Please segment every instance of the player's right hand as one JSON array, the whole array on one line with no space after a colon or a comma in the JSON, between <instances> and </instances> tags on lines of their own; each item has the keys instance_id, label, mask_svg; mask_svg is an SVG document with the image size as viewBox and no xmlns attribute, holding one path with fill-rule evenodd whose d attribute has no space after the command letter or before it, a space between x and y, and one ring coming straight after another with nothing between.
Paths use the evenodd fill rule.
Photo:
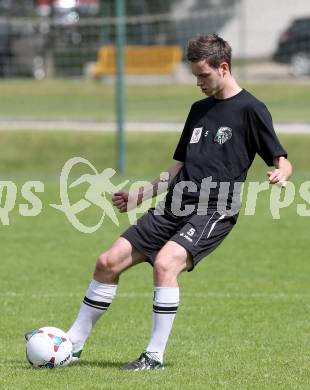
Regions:
<instances>
[{"instance_id":1,"label":"player's right hand","mask_svg":"<svg viewBox=\"0 0 310 390\"><path fill-rule=\"evenodd\" d=\"M127 210L127 206L129 194L129 192L118 192L112 195L112 202L115 207L121 212L126 212Z\"/></svg>"},{"instance_id":2,"label":"player's right hand","mask_svg":"<svg viewBox=\"0 0 310 390\"><path fill-rule=\"evenodd\" d=\"M112 202L115 207L122 213L127 212L133 209L142 202L142 194L140 194L140 191L132 191L130 192L117 192L113 194L112 198Z\"/></svg>"}]
</instances>

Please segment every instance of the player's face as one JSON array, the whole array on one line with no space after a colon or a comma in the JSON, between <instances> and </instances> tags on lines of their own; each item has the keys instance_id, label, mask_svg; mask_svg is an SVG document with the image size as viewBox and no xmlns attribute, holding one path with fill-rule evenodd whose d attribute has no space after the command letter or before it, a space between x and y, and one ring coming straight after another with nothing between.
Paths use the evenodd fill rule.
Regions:
<instances>
[{"instance_id":1,"label":"player's face","mask_svg":"<svg viewBox=\"0 0 310 390\"><path fill-rule=\"evenodd\" d=\"M195 63L191 63L191 69L193 74L197 80L197 85L201 90L204 94L208 96L215 95L223 89L224 83L223 70L222 63L218 69L210 67L206 60L203 60Z\"/></svg>"}]
</instances>

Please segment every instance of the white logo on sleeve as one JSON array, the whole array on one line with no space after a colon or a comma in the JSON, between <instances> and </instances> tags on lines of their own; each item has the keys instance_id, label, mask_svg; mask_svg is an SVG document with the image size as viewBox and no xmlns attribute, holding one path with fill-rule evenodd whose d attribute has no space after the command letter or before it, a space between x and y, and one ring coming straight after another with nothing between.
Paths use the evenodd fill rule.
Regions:
<instances>
[{"instance_id":1,"label":"white logo on sleeve","mask_svg":"<svg viewBox=\"0 0 310 390\"><path fill-rule=\"evenodd\" d=\"M197 127L199 128L194 128L190 141L191 145L193 143L198 143L201 137L202 132L203 128L204 127Z\"/></svg>"}]
</instances>

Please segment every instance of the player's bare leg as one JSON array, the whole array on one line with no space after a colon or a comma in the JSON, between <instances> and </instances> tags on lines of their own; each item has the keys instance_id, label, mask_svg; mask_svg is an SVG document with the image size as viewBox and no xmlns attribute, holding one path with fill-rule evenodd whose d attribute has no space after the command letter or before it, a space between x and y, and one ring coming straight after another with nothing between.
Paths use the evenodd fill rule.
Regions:
<instances>
[{"instance_id":1,"label":"player's bare leg","mask_svg":"<svg viewBox=\"0 0 310 390\"><path fill-rule=\"evenodd\" d=\"M130 370L134 371L158 369L163 368L163 358L164 352L172 327L179 303L179 292L178 277L180 273L191 268L192 262L191 256L186 249L177 243L169 240L160 251L157 256L154 265L154 293L153 316L153 325L151 338L145 352L136 360L122 367L121 370Z\"/></svg>"},{"instance_id":2,"label":"player's bare leg","mask_svg":"<svg viewBox=\"0 0 310 390\"><path fill-rule=\"evenodd\" d=\"M192 259L190 254L184 247L177 243L173 241L168 241L159 252L157 255L154 266L154 286L161 287L178 287L178 278L181 273L191 268L192 264Z\"/></svg>"},{"instance_id":3,"label":"player's bare leg","mask_svg":"<svg viewBox=\"0 0 310 390\"><path fill-rule=\"evenodd\" d=\"M114 243L110 249L100 255L97 261L93 279L90 284L87 292L82 303L77 317L74 323L68 332L73 345L73 360L75 361L79 359L84 345L92 329L98 320L107 310L116 294L117 286L120 274L127 269L135 265L144 261L145 257L124 238L121 237Z\"/></svg>"},{"instance_id":4,"label":"player's bare leg","mask_svg":"<svg viewBox=\"0 0 310 390\"><path fill-rule=\"evenodd\" d=\"M141 253L134 247L133 247L129 241L122 237L119 237L110 249L100 255L97 261L95 270L94 274L94 278L97 282L111 284L117 284L119 279L120 274L127 269L146 260L145 256Z\"/></svg>"}]
</instances>

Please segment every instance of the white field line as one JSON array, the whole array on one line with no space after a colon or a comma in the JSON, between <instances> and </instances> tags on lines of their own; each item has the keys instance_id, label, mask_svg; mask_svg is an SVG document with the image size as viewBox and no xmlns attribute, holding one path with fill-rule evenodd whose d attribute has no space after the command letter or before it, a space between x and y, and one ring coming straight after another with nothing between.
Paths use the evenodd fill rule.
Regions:
<instances>
[{"instance_id":1,"label":"white field line","mask_svg":"<svg viewBox=\"0 0 310 390\"><path fill-rule=\"evenodd\" d=\"M238 299L252 298L265 299L297 299L310 299L310 293L287 293L281 292L277 293L243 292L226 292L228 293L222 292L208 291L210 292L205 292L181 293L181 297L188 298L215 298ZM4 291L0 292L0 298L11 298L22 299L27 298L42 299L60 298L64 299L73 298L83 298L83 293L71 293L67 294L63 293L19 293L11 291L4 292ZM150 292L141 293L133 292L129 292L127 293L118 293L117 297L125 299L135 298L142 299L152 299L152 293Z\"/></svg>"},{"instance_id":2,"label":"white field line","mask_svg":"<svg viewBox=\"0 0 310 390\"><path fill-rule=\"evenodd\" d=\"M7 118L9 119L0 119L0 130L26 130L49 131L65 130L66 131L85 131L112 132L116 131L116 122L105 122L85 120L58 120L48 119L44 120L26 119L20 119L22 120ZM181 132L183 128L184 124L180 122L127 122L125 125L125 131L158 132ZM275 128L277 133L300 134L310 134L310 123L275 123Z\"/></svg>"}]
</instances>

